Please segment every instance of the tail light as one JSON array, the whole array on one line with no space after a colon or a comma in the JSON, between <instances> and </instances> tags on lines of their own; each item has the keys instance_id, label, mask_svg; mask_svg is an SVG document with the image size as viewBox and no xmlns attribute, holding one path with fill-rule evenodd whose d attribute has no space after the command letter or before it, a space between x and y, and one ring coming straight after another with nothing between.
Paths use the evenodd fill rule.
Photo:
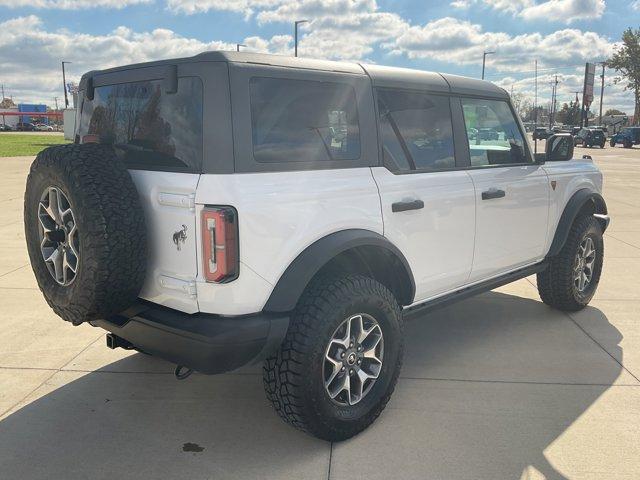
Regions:
<instances>
[{"instance_id":1,"label":"tail light","mask_svg":"<svg viewBox=\"0 0 640 480\"><path fill-rule=\"evenodd\" d=\"M233 207L205 207L202 211L202 231L204 275L207 282L224 283L236 279L239 272L238 239L238 230L237 213Z\"/></svg>"}]
</instances>

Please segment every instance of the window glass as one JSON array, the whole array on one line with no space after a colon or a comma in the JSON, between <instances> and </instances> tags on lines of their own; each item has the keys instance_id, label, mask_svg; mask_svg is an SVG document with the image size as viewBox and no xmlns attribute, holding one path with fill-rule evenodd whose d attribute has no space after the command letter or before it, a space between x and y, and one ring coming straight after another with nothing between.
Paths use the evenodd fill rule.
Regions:
<instances>
[{"instance_id":1,"label":"window glass","mask_svg":"<svg viewBox=\"0 0 640 480\"><path fill-rule=\"evenodd\" d=\"M355 92L351 86L345 84L272 78L252 78L250 82L250 93L252 136L254 157L257 162L317 162L358 159L360 155L360 142Z\"/></svg>"},{"instance_id":2,"label":"window glass","mask_svg":"<svg viewBox=\"0 0 640 480\"><path fill-rule=\"evenodd\" d=\"M396 90L378 89L378 99L380 132L382 139L385 164L400 170L441 170L455 167L455 161L450 107L448 97Z\"/></svg>"},{"instance_id":3,"label":"window glass","mask_svg":"<svg viewBox=\"0 0 640 480\"><path fill-rule=\"evenodd\" d=\"M97 135L99 142L113 145L129 168L151 169L158 170L200 171L202 162L202 84L199 78L193 77L179 78L177 94L165 94L162 80L145 81L96 87L93 101L84 98L79 131L80 135Z\"/></svg>"},{"instance_id":4,"label":"window glass","mask_svg":"<svg viewBox=\"0 0 640 480\"><path fill-rule=\"evenodd\" d=\"M530 161L525 152L524 141L516 120L507 102L494 100L468 99L463 98L462 103L468 138L470 146L471 166L481 166L526 163Z\"/></svg>"}]
</instances>

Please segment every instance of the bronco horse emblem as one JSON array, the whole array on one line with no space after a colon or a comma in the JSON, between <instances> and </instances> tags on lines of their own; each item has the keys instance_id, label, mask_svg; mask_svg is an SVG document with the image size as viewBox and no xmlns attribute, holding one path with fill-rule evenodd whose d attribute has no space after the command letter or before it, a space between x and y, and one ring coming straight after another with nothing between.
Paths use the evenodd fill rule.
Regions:
<instances>
[{"instance_id":1,"label":"bronco horse emblem","mask_svg":"<svg viewBox=\"0 0 640 480\"><path fill-rule=\"evenodd\" d=\"M187 226L183 224L182 225L182 229L179 230L173 233L173 242L176 246L178 251L182 250L181 249L181 244L184 244L186 240L187 236Z\"/></svg>"}]
</instances>

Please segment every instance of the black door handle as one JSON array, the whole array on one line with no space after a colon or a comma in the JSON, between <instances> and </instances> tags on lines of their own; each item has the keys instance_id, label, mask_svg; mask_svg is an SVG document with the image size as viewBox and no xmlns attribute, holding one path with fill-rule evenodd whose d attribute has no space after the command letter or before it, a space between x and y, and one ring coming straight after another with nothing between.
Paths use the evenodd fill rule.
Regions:
<instances>
[{"instance_id":1,"label":"black door handle","mask_svg":"<svg viewBox=\"0 0 640 480\"><path fill-rule=\"evenodd\" d=\"M421 200L415 200L411 201L396 202L392 204L392 212L401 212L411 210L416 210L424 208L424 202Z\"/></svg>"},{"instance_id":2,"label":"black door handle","mask_svg":"<svg viewBox=\"0 0 640 480\"><path fill-rule=\"evenodd\" d=\"M505 197L505 191L500 189L499 189L492 188L487 191L482 192L482 200L485 200L501 198Z\"/></svg>"}]
</instances>

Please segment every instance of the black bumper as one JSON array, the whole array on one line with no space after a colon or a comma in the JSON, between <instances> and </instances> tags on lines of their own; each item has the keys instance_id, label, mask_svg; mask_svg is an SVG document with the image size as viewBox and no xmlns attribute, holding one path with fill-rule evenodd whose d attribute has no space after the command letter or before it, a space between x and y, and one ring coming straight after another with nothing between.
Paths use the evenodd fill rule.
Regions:
<instances>
[{"instance_id":1,"label":"black bumper","mask_svg":"<svg viewBox=\"0 0 640 480\"><path fill-rule=\"evenodd\" d=\"M262 360L277 350L285 336L289 322L289 315L261 313L236 317L228 317L204 313L188 314L146 302L140 302L120 314L104 320L91 321L92 325L100 327L106 330L135 347L145 352L202 373L211 374L223 373Z\"/></svg>"}]
</instances>

